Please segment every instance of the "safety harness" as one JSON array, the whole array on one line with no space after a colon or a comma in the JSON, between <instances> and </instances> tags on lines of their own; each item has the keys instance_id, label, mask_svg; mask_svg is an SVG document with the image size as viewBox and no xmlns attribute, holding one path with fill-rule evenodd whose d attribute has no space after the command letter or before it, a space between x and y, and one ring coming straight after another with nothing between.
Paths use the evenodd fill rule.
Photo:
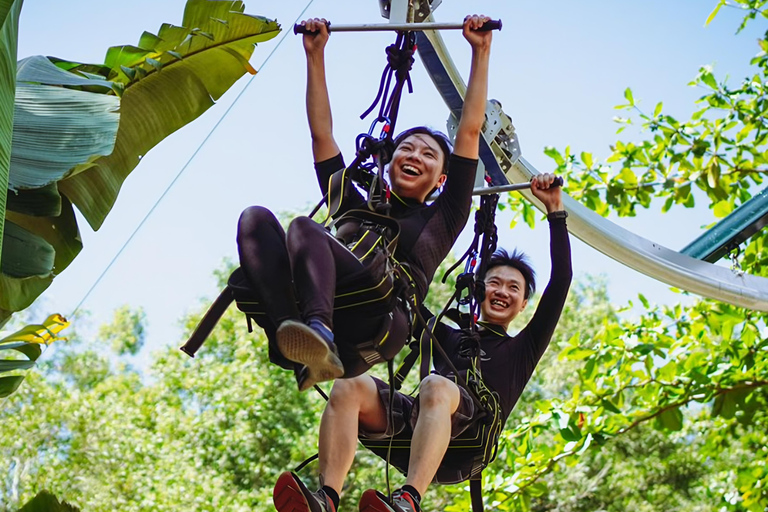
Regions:
<instances>
[{"instance_id":1,"label":"safety harness","mask_svg":"<svg viewBox=\"0 0 768 512\"><path fill-rule=\"evenodd\" d=\"M360 134L356 140L356 158L347 168L332 174L327 192L309 216L314 217L323 204L327 204L329 213L324 225L329 229L336 228L336 237L342 240L358 259L366 263L367 275L377 275L375 282L361 282L363 276L353 275L338 281L334 303L334 312L353 309L355 314L382 315L392 311L398 300L410 302L407 297L415 293L411 272L405 264L397 262L394 257L400 233L399 223L388 215L390 208L390 188L384 177L384 168L391 160L394 149L393 134L403 89L407 83L412 93L409 72L414 61L415 37L412 32L398 32L396 43L387 47L387 62L376 98L371 106L361 117L365 118L380 103L379 112L368 133ZM257 321L265 315L265 310L249 285L242 270L238 268L231 275L225 288L215 300L181 350L193 358L233 300L246 316L249 332L252 332L252 319ZM369 366L384 361L377 349L386 339L390 324L384 322L373 339L361 340L356 347ZM348 192L356 184L368 192L367 209L350 210L339 215ZM373 134L378 124L383 124L380 135L376 138Z\"/></svg>"},{"instance_id":2,"label":"safety harness","mask_svg":"<svg viewBox=\"0 0 768 512\"><path fill-rule=\"evenodd\" d=\"M382 266L381 270L370 273L381 277L374 282L360 284L359 276L351 276L337 283L333 311L350 310L357 314L376 315L392 311L398 301L405 301L421 335L409 344L411 351L396 372L389 360L390 403L417 359L421 358L420 375L422 380L428 375L433 349L440 353L451 369L455 383L467 390L475 405L477 422L452 441L436 478L439 483L456 483L469 478L474 512L482 512L481 472L496 456L498 439L503 427L497 395L483 384L480 368L481 351L476 321L484 294L484 284L475 277L483 274L485 263L496 247L495 211L499 195L484 195L475 218L475 237L467 253L443 276L443 283L451 272L466 259L465 272L458 276L455 293L438 316L425 315L417 302L414 283L409 267L394 258L400 231L399 223L389 216L391 191L384 177L384 168L391 160L394 150L393 135L402 92L406 84L412 93L409 72L414 61L415 37L412 32L398 32L396 43L387 47L387 65L383 73L376 99L360 118L365 118L380 104L380 109L368 132L356 138L356 158L349 166L331 176L327 193L309 215L313 218L324 204L328 205L327 229L336 228L336 234L368 268ZM238 268L231 275L225 288L213 303L181 350L193 358L233 300L246 317L249 333L253 330L252 319L257 321L266 314L246 279L242 269ZM434 335L434 328L446 316L462 328L463 340L461 352L472 361L470 370L464 374L456 369ZM384 323L372 340L360 340L355 346L369 366L384 361L377 349L387 337L390 324ZM389 462L391 450L410 450L410 439L395 438L383 441L360 439L363 445ZM367 209L349 210L339 215L349 191L356 184L368 193ZM455 302L468 308L467 314L449 307ZM298 471L315 459L316 455L299 465ZM378 138L373 135L379 123L382 127ZM472 461L467 470L457 469L468 461ZM325 393L316 384L315 389L327 400ZM408 469L395 466L404 473Z\"/></svg>"},{"instance_id":3,"label":"safety harness","mask_svg":"<svg viewBox=\"0 0 768 512\"><path fill-rule=\"evenodd\" d=\"M483 382L480 362L483 352L481 348L477 319L485 291L484 282L477 277L484 275L488 260L496 249L497 241L495 214L499 196L495 194L482 196L480 206L475 215L474 238L468 249L455 265L443 275L443 282L464 261L465 271L457 277L454 293L441 312L425 321L421 309L416 307L416 315L422 330L420 335L409 344L411 351L405 358L395 374L390 376L390 410L393 402L394 389L400 389L407 375L420 358L420 382L430 373L430 366L435 351L440 354L450 370L450 378L467 391L475 406L475 422L451 441L434 479L435 483L450 484L469 480L473 512L483 512L482 485L482 470L496 458L498 442L503 426L498 394L487 388ZM464 373L456 369L434 333L435 327L443 318L447 318L460 327L461 341L458 354L470 360L470 369ZM392 450L410 450L410 436L395 436L388 439L372 439L360 438L361 444L390 463ZM402 474L407 474L407 468L393 464ZM466 313L459 310L462 305L466 308ZM457 307L451 308L455 301Z\"/></svg>"}]
</instances>

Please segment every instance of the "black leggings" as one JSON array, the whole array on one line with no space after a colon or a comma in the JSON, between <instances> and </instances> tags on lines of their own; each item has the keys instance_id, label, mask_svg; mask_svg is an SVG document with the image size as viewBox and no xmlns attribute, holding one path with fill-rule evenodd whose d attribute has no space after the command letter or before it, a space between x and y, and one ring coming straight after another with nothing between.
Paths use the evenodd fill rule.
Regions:
<instances>
[{"instance_id":1,"label":"black leggings","mask_svg":"<svg viewBox=\"0 0 768 512\"><path fill-rule=\"evenodd\" d=\"M275 351L274 332L283 321L290 319L308 322L313 319L319 320L333 330L341 359L345 366L345 378L362 373L369 367L360 370L360 357L354 349L354 345L372 338L390 315L374 316L334 315L333 307L337 281L345 277L365 272L365 267L347 248L334 238L319 224L305 216L297 217L291 222L286 233L274 215L266 208L252 205L241 214L238 225L237 240L241 266L255 294L264 306L267 318L262 326L270 339L271 348ZM407 314L396 307L386 344L378 350L385 359L391 359L405 343L408 333Z\"/></svg>"}]
</instances>

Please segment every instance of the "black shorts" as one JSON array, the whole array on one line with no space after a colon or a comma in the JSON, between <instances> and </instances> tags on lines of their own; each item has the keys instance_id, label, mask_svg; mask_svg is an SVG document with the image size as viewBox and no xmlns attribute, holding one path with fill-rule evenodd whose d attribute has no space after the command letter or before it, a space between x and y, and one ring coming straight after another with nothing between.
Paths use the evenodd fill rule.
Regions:
<instances>
[{"instance_id":1,"label":"black shorts","mask_svg":"<svg viewBox=\"0 0 768 512\"><path fill-rule=\"evenodd\" d=\"M410 456L410 443L419 413L419 396L414 397L395 391L391 409L389 385L373 376L381 402L387 414L387 428L385 432L369 432L359 428L359 438L364 445L379 456L386 459L388 451L390 463L406 475ZM466 480L472 470L475 454L468 451L459 452L449 448L433 481L437 483L454 483ZM451 418L451 440L465 433L469 433L477 427L478 412L474 402L465 388L458 386L461 395L459 406Z\"/></svg>"}]
</instances>

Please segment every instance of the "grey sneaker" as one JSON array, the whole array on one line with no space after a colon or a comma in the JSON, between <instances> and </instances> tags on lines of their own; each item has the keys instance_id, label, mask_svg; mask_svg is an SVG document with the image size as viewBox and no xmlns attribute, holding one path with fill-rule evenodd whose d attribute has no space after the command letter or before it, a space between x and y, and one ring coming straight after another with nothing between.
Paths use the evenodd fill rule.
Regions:
<instances>
[{"instance_id":1,"label":"grey sneaker","mask_svg":"<svg viewBox=\"0 0 768 512\"><path fill-rule=\"evenodd\" d=\"M359 512L421 512L420 507L409 493L400 489L393 491L392 500L388 500L386 496L373 489L368 489L362 494L359 504Z\"/></svg>"},{"instance_id":2,"label":"grey sneaker","mask_svg":"<svg viewBox=\"0 0 768 512\"><path fill-rule=\"evenodd\" d=\"M320 332L301 322L293 320L285 320L278 328L276 334L276 342L280 351L287 359L301 364L306 367L306 378L298 378L299 390L303 391L310 388L316 383L332 380L344 375L344 367L338 356L335 344Z\"/></svg>"},{"instance_id":3,"label":"grey sneaker","mask_svg":"<svg viewBox=\"0 0 768 512\"><path fill-rule=\"evenodd\" d=\"M280 475L273 491L273 502L275 507L278 512L337 512L331 499L321 489L314 493L310 492L296 474L286 471Z\"/></svg>"}]
</instances>

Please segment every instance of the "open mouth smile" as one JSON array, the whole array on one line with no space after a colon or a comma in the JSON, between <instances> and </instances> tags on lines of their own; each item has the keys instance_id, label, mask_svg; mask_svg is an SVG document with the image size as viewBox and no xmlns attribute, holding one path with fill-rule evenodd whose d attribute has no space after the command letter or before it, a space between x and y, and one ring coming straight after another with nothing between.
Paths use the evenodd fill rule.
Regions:
<instances>
[{"instance_id":1,"label":"open mouth smile","mask_svg":"<svg viewBox=\"0 0 768 512\"><path fill-rule=\"evenodd\" d=\"M503 301L498 299L495 299L491 300L491 305L496 306L503 308L507 308L509 307L509 303Z\"/></svg>"},{"instance_id":2,"label":"open mouth smile","mask_svg":"<svg viewBox=\"0 0 768 512\"><path fill-rule=\"evenodd\" d=\"M422 174L419 170L414 167L410 165L402 165L401 169L403 173L409 176L417 177L421 175Z\"/></svg>"}]
</instances>

